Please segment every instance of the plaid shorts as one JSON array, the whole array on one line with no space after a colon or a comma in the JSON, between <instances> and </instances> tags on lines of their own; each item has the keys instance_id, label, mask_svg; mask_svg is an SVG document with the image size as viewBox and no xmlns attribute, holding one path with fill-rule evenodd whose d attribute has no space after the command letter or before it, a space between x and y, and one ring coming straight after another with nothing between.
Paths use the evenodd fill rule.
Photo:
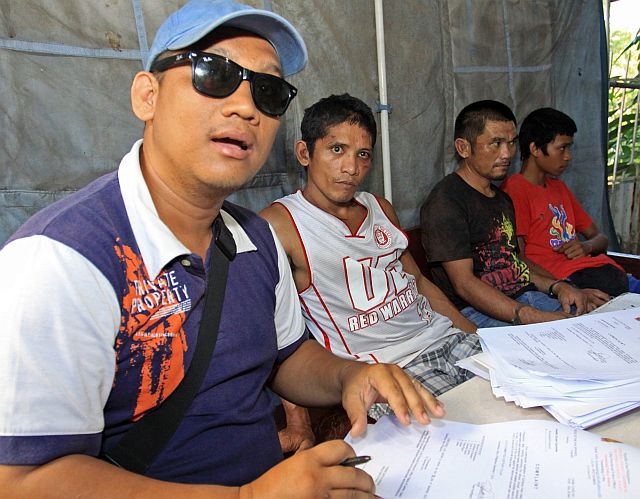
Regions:
<instances>
[{"instance_id":1,"label":"plaid shorts","mask_svg":"<svg viewBox=\"0 0 640 499\"><path fill-rule=\"evenodd\" d=\"M479 337L475 334L459 332L442 339L420 354L403 368L405 372L417 380L436 397L473 377L474 373L455 365L457 361L471 356L481 352Z\"/></svg>"},{"instance_id":2,"label":"plaid shorts","mask_svg":"<svg viewBox=\"0 0 640 499\"><path fill-rule=\"evenodd\" d=\"M458 332L439 340L428 349L422 352L415 358L402 368L410 376L418 381L436 397L475 376L473 373L455 365L457 361L471 356L481 352L479 337L475 334ZM383 415L391 413L388 404L374 404L368 412L369 416L376 420Z\"/></svg>"}]
</instances>

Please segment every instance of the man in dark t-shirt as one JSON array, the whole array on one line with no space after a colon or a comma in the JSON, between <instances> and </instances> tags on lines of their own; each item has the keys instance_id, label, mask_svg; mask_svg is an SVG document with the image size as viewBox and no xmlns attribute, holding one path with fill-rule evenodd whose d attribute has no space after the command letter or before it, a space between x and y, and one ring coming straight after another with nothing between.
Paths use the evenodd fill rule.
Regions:
<instances>
[{"instance_id":1,"label":"man in dark t-shirt","mask_svg":"<svg viewBox=\"0 0 640 499\"><path fill-rule=\"evenodd\" d=\"M510 198L493 185L492 181L501 180L506 176L516 149L516 120L510 109L502 103L488 100L473 103L463 109L455 121L455 148L459 163L458 169L436 185L421 209L422 242L433 269L434 279L465 316L482 328L513 324L543 322L567 317L571 313L581 314L603 302L590 294L582 292L566 282L539 275L518 257L514 209Z\"/></svg>"}]
</instances>

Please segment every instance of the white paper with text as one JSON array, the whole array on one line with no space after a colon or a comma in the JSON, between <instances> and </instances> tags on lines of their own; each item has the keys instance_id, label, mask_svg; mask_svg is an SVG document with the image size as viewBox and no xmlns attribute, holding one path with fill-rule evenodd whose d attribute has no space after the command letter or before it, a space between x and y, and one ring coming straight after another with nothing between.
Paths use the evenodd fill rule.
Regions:
<instances>
[{"instance_id":1,"label":"white paper with text","mask_svg":"<svg viewBox=\"0 0 640 499\"><path fill-rule=\"evenodd\" d=\"M597 435L564 426L554 422L530 420L477 425L435 419L428 427L414 423L407 427L400 424L394 416L385 416L374 425L369 426L366 436L355 439L346 438L358 455L370 455L372 460L359 467L371 475L376 483L376 493L383 498L465 498L476 499L503 498L507 499L546 498L640 498L640 449L618 443L611 443Z\"/></svg>"}]
</instances>

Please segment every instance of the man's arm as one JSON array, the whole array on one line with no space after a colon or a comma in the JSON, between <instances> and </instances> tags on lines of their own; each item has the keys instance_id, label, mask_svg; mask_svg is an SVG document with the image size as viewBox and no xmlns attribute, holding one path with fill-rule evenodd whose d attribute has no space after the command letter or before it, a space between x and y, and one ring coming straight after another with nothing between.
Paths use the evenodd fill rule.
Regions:
<instances>
[{"instance_id":1,"label":"man's arm","mask_svg":"<svg viewBox=\"0 0 640 499\"><path fill-rule=\"evenodd\" d=\"M280 443L283 453L296 452L310 448L315 444L315 436L313 432L309 411L305 408L294 404L285 399L281 398L286 423L286 427L278 432Z\"/></svg>"},{"instance_id":2,"label":"man's arm","mask_svg":"<svg viewBox=\"0 0 640 499\"><path fill-rule=\"evenodd\" d=\"M413 383L411 378L398 366L389 364L371 364L339 358L312 340L307 340L277 368L272 381L272 389L285 398L297 404L309 407L342 404L352 424L351 435L358 436L365 432L367 424L367 411L374 402L388 402L402 424L410 424L410 413L422 424L430 423L429 414L439 418L445 414L439 401L418 383Z\"/></svg>"},{"instance_id":3,"label":"man's arm","mask_svg":"<svg viewBox=\"0 0 640 499\"><path fill-rule=\"evenodd\" d=\"M445 415L442 404L418 383L414 383L404 371L396 365L384 364L373 365L339 358L312 340L307 340L277 368L272 379L272 388L283 397L304 406L331 405L341 402L352 424L351 434L358 437L367 430L367 410L375 402L388 402L401 423L406 425L410 423L409 414L413 415L420 424L430 423L429 414L439 418ZM319 485L309 480L304 483L315 493L314 497L329 497L325 491L338 487L335 483L344 484L341 488L352 488L371 493L374 488L373 481L364 471L357 470L357 476L345 475L345 467L335 466L350 455L354 455L353 451L343 440L333 440L296 454L268 472L249 486L254 497L285 497L273 493L274 487L269 481L280 484L294 474L299 477L298 484L305 477L323 478ZM308 497L296 490L297 497ZM324 482L333 479L330 487ZM356 497L350 490L347 497Z\"/></svg>"},{"instance_id":4,"label":"man's arm","mask_svg":"<svg viewBox=\"0 0 640 499\"><path fill-rule=\"evenodd\" d=\"M525 242L523 237L519 236L518 240L521 253L521 258L530 268L532 279L536 278L545 278L552 279L552 283L549 287L553 286L555 292L559 291L555 288L561 283L555 284L558 279L545 269L542 267L536 264L524 256L525 252ZM596 289L587 288L580 290L587 302L583 311L591 311L609 300L609 296L605 293ZM549 289L547 288L547 293Z\"/></svg>"},{"instance_id":5,"label":"man's arm","mask_svg":"<svg viewBox=\"0 0 640 499\"><path fill-rule=\"evenodd\" d=\"M526 255L526 244L523 236L518 236L519 254L520 259L525 263L526 263L530 270L534 271L538 274L550 278L554 278L554 276L548 271L528 258Z\"/></svg>"},{"instance_id":6,"label":"man's arm","mask_svg":"<svg viewBox=\"0 0 640 499\"><path fill-rule=\"evenodd\" d=\"M452 322L453 326L462 330L468 333L475 333L477 330L477 326L463 315L459 311L448 298L440 288L433 283L421 273L418 266L410 253L406 250L400 259L405 271L413 275L416 279L418 291L429 300L433 309L440 314L449 318Z\"/></svg>"},{"instance_id":7,"label":"man's arm","mask_svg":"<svg viewBox=\"0 0 640 499\"><path fill-rule=\"evenodd\" d=\"M300 292L309 286L309 273L303 247L292 219L287 209L281 203L274 203L258 213L259 215L267 221L273 228L286 253L297 290Z\"/></svg>"},{"instance_id":8,"label":"man's arm","mask_svg":"<svg viewBox=\"0 0 640 499\"><path fill-rule=\"evenodd\" d=\"M605 252L608 246L608 237L598 229L599 228L593 223L582 232L586 240L581 240L577 237L559 246L555 251L563 254L570 259L577 259L589 255L593 255Z\"/></svg>"},{"instance_id":9,"label":"man's arm","mask_svg":"<svg viewBox=\"0 0 640 499\"><path fill-rule=\"evenodd\" d=\"M457 295L478 310L496 319L510 323L516 316L517 308L520 308L519 315L521 322L525 324L550 321L565 318L567 314L552 312L544 312L528 305L523 307L516 301L508 297L503 293L476 277L473 272L473 259L467 259L443 262L443 266L452 284Z\"/></svg>"},{"instance_id":10,"label":"man's arm","mask_svg":"<svg viewBox=\"0 0 640 499\"><path fill-rule=\"evenodd\" d=\"M539 274L534 269L530 269L530 275L531 281L536 287L541 292L554 295L562 305L564 312L569 313L572 305L576 307L576 315L591 311L595 308L594 304L590 301L589 295L565 281Z\"/></svg>"},{"instance_id":11,"label":"man's arm","mask_svg":"<svg viewBox=\"0 0 640 499\"><path fill-rule=\"evenodd\" d=\"M357 490L365 497L372 497L375 486L371 477L361 470L338 465L345 459L355 455L353 450L345 441L333 440L292 456L269 470L251 483L238 487L230 487L214 485L196 485L161 481L132 473L95 458L81 455L69 455L40 466L0 466L0 488L4 499L27 499L83 497L100 498L129 498L172 499L176 497L195 499L215 498L226 499L262 498L269 499L327 497L332 493L343 493L352 498ZM297 477L295 488L291 486L291 476Z\"/></svg>"},{"instance_id":12,"label":"man's arm","mask_svg":"<svg viewBox=\"0 0 640 499\"><path fill-rule=\"evenodd\" d=\"M81 455L69 455L40 466L0 466L0 489L3 497L20 499L85 497L100 498L139 498L169 499L177 497L200 498L220 497L218 498L240 498L240 487L226 487L202 485L179 484L156 480L129 472L93 457Z\"/></svg>"},{"instance_id":13,"label":"man's arm","mask_svg":"<svg viewBox=\"0 0 640 499\"><path fill-rule=\"evenodd\" d=\"M269 222L273 228L286 253L297 290L305 289L309 285L308 272L303 250L292 220L284 206L278 203L274 203L261 211L259 215ZM278 433L283 452L296 452L307 448L313 445L315 438L313 432L309 414L307 409L296 405L282 398L286 426Z\"/></svg>"}]
</instances>

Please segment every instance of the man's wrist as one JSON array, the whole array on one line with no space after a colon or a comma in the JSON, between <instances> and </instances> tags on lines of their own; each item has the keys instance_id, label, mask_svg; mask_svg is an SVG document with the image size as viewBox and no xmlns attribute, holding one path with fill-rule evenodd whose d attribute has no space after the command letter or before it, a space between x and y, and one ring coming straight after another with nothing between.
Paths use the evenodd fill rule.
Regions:
<instances>
[{"instance_id":1,"label":"man's wrist","mask_svg":"<svg viewBox=\"0 0 640 499\"><path fill-rule=\"evenodd\" d=\"M563 283L573 286L569 280L567 279L560 279L555 281L549 286L548 291L548 296L552 297L553 298L558 298L557 287Z\"/></svg>"},{"instance_id":2,"label":"man's wrist","mask_svg":"<svg viewBox=\"0 0 640 499\"><path fill-rule=\"evenodd\" d=\"M593 244L591 241L587 240L588 241L583 241L582 244L583 252L587 255L588 255L592 254L593 250L594 249Z\"/></svg>"},{"instance_id":3,"label":"man's wrist","mask_svg":"<svg viewBox=\"0 0 640 499\"><path fill-rule=\"evenodd\" d=\"M511 321L511 324L515 326L516 325L522 325L523 323L520 314L522 309L526 307L532 306L526 303L517 303L515 308L513 317Z\"/></svg>"},{"instance_id":4,"label":"man's wrist","mask_svg":"<svg viewBox=\"0 0 640 499\"><path fill-rule=\"evenodd\" d=\"M353 378L360 369L367 366L369 364L353 360L352 360L340 359L344 361L344 365L340 367L337 378L340 397L342 397L343 391L344 393L346 383L352 378Z\"/></svg>"}]
</instances>

